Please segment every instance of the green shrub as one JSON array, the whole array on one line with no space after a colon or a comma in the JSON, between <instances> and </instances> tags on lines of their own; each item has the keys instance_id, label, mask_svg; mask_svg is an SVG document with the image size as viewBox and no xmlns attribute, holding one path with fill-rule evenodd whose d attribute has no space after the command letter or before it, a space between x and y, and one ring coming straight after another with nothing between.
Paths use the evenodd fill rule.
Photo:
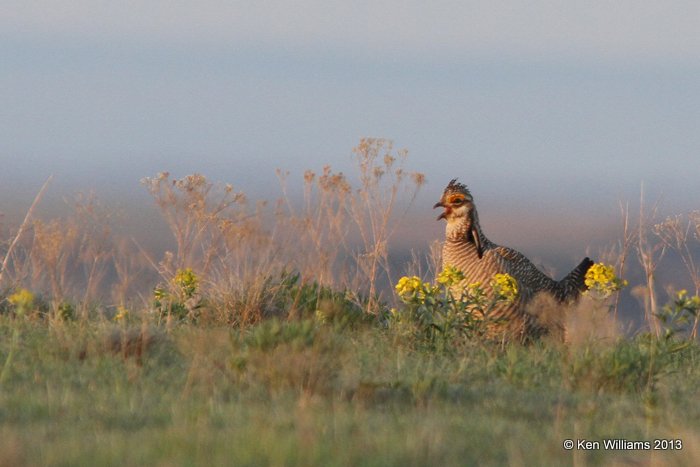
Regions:
<instances>
[{"instance_id":1,"label":"green shrub","mask_svg":"<svg viewBox=\"0 0 700 467\"><path fill-rule=\"evenodd\" d=\"M253 348L264 350L270 350L282 344L289 344L296 348L301 348L311 346L317 333L317 325L314 320L309 319L297 321L283 322L276 318L272 318L264 321L259 324L254 326L247 332L244 340L245 344Z\"/></svg>"},{"instance_id":2,"label":"green shrub","mask_svg":"<svg viewBox=\"0 0 700 467\"><path fill-rule=\"evenodd\" d=\"M432 348L447 349L454 345L457 338L481 338L487 335L490 327L500 324L498 320L492 318L490 314L496 305L502 302L512 302L518 298L518 285L514 278L506 274L495 274L491 285L494 292L493 296L487 296L480 283L469 284L456 293L455 289L464 278L463 274L455 268L448 266L438 275L437 284L425 283L417 276L410 277L404 276L398 282L395 289L403 304L402 309L391 309L389 315L389 325L401 333L409 335L420 343L425 344Z\"/></svg>"}]
</instances>

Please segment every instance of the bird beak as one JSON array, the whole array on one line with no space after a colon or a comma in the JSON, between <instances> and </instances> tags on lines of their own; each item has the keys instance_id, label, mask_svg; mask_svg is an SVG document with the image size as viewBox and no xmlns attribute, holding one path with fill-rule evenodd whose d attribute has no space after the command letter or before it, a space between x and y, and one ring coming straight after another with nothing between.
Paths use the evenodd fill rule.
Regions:
<instances>
[{"instance_id":1,"label":"bird beak","mask_svg":"<svg viewBox=\"0 0 700 467\"><path fill-rule=\"evenodd\" d=\"M445 210L445 211L440 214L437 218L436 220L446 219L447 214L448 210L446 209ZM434 205L433 209L440 207L442 207L446 208L446 207L441 201Z\"/></svg>"}]
</instances>

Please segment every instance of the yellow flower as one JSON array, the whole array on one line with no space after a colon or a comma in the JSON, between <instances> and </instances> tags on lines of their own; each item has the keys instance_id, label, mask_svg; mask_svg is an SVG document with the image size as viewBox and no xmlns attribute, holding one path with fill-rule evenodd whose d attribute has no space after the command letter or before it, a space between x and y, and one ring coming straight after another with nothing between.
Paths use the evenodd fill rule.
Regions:
<instances>
[{"instance_id":1,"label":"yellow flower","mask_svg":"<svg viewBox=\"0 0 700 467\"><path fill-rule=\"evenodd\" d=\"M491 285L497 298L503 300L510 302L514 302L518 295L518 285L516 280L510 274L494 274Z\"/></svg>"},{"instance_id":2,"label":"yellow flower","mask_svg":"<svg viewBox=\"0 0 700 467\"><path fill-rule=\"evenodd\" d=\"M618 291L629 284L628 282L617 277L612 266L601 263L595 263L586 273L584 281L588 291L601 298L605 298L609 296L614 292Z\"/></svg>"},{"instance_id":3,"label":"yellow flower","mask_svg":"<svg viewBox=\"0 0 700 467\"><path fill-rule=\"evenodd\" d=\"M400 279L395 287L396 292L404 302L411 302L416 300L420 303L424 303L427 297L435 295L439 292L439 288L428 283L424 283L418 276L405 276Z\"/></svg>"},{"instance_id":4,"label":"yellow flower","mask_svg":"<svg viewBox=\"0 0 700 467\"><path fill-rule=\"evenodd\" d=\"M400 279L395 287L398 295L402 297L413 294L421 288L422 282L420 278L416 276L409 277L405 276Z\"/></svg>"},{"instance_id":5,"label":"yellow flower","mask_svg":"<svg viewBox=\"0 0 700 467\"><path fill-rule=\"evenodd\" d=\"M449 265L444 268L444 270L437 276L437 282L445 286L445 287L449 287L460 282L464 279L464 274L458 269L453 266Z\"/></svg>"},{"instance_id":6,"label":"yellow flower","mask_svg":"<svg viewBox=\"0 0 700 467\"><path fill-rule=\"evenodd\" d=\"M190 267L183 270L178 270L173 280L173 282L179 289L182 295L186 298L191 298L196 293L199 283L199 279Z\"/></svg>"},{"instance_id":7,"label":"yellow flower","mask_svg":"<svg viewBox=\"0 0 700 467\"><path fill-rule=\"evenodd\" d=\"M26 289L21 289L7 298L9 302L16 307L16 313L21 314L31 311L34 305L35 296L32 292Z\"/></svg>"},{"instance_id":8,"label":"yellow flower","mask_svg":"<svg viewBox=\"0 0 700 467\"><path fill-rule=\"evenodd\" d=\"M678 291L676 295L676 302L680 307L695 311L696 313L700 308L700 296L696 295L689 297L687 290L683 289Z\"/></svg>"},{"instance_id":9,"label":"yellow flower","mask_svg":"<svg viewBox=\"0 0 700 467\"><path fill-rule=\"evenodd\" d=\"M129 316L129 310L122 306L117 307L117 314L113 317L114 321L118 322L122 322L127 320Z\"/></svg>"}]
</instances>

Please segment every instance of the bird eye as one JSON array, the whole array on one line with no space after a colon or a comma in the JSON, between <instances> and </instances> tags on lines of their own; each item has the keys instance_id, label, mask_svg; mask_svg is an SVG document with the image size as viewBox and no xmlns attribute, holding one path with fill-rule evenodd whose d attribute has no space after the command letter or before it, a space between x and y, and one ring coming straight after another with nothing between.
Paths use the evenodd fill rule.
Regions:
<instances>
[{"instance_id":1,"label":"bird eye","mask_svg":"<svg viewBox=\"0 0 700 467\"><path fill-rule=\"evenodd\" d=\"M465 198L461 196L454 196L449 200L450 204L456 205L460 205L464 203L465 202Z\"/></svg>"}]
</instances>

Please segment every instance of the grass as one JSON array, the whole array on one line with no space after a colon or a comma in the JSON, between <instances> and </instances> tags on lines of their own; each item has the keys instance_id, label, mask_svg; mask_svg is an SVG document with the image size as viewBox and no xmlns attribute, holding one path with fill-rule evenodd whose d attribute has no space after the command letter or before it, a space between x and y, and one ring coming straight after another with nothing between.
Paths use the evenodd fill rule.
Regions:
<instances>
[{"instance_id":1,"label":"grass","mask_svg":"<svg viewBox=\"0 0 700 467\"><path fill-rule=\"evenodd\" d=\"M695 343L677 351L657 355L657 369L649 373L649 355L644 338L572 348L548 340L526 347L514 344L503 347L465 339L446 353L423 347L390 330L364 322L352 326L320 324L316 319L288 322L266 321L245 331L230 328L181 325L170 328L118 326L108 322L70 322L50 325L3 316L0 322L0 358L8 355L12 332L19 330L21 343L0 393L0 465L19 465L533 465L606 464L627 459L659 465L697 465L700 411L694 403L700 378L700 349ZM685 443L683 452L565 451L561 445L566 438L649 440L656 438L680 438Z\"/></svg>"},{"instance_id":2,"label":"grass","mask_svg":"<svg viewBox=\"0 0 700 467\"><path fill-rule=\"evenodd\" d=\"M642 212L638 227L633 229L625 211L623 240L603 258L619 272L632 268L635 249L646 283L634 285L643 299L648 332L626 337L618 333L612 296L604 301L582 300L563 321L561 306L543 306L554 322L567 322L565 343L551 336L525 345L486 340L479 322L469 319L449 296L391 291L399 276L389 258L390 244L407 204L424 183L424 176L404 169L406 154L384 140L364 139L356 149L358 184L326 167L319 173L305 172L300 203L285 194L288 174L279 172L283 196L276 204L254 203L228 185L216 185L198 174L175 180L165 173L143 181L173 234L171 249L158 258L118 230L118 221L93 198L78 198L72 216L49 220L33 219L34 208L45 194L44 185L19 229L0 245L3 258L0 274L0 465L673 465L700 466L700 411L696 403L700 374L700 348L696 339L700 307L694 242L700 239L700 217L694 214L654 224L652 214ZM679 291L666 306L658 306L655 271L664 254L676 252L695 286L695 295ZM564 450L565 439L683 440L681 451ZM416 258L408 272L418 284L435 279L436 254Z\"/></svg>"}]
</instances>

